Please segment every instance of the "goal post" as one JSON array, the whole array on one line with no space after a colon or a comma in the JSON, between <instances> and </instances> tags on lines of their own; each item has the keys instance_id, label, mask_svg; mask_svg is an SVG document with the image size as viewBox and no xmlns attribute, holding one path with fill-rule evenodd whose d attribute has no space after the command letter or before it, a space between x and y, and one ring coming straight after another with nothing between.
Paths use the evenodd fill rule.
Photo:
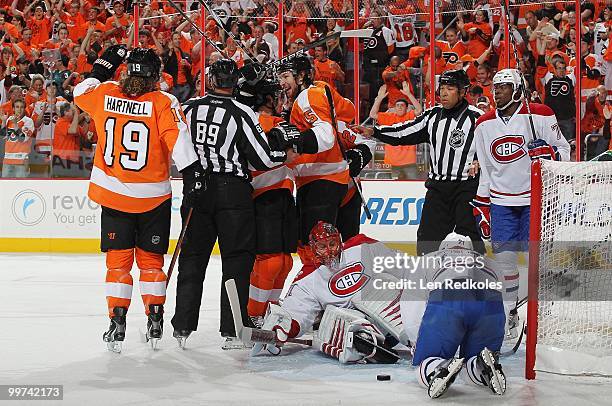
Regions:
<instances>
[{"instance_id":1,"label":"goal post","mask_svg":"<svg viewBox=\"0 0 612 406\"><path fill-rule=\"evenodd\" d=\"M595 375L612 376L612 162L560 162L542 160L532 163L532 181L528 292L526 361L525 378L534 380L536 371L570 375Z\"/></svg>"}]
</instances>

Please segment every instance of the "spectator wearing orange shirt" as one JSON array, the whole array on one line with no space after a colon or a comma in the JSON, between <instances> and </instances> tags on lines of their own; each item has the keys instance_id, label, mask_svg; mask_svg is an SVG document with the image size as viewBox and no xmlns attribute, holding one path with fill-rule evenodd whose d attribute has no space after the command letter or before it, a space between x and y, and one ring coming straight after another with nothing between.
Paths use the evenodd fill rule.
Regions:
<instances>
[{"instance_id":1,"label":"spectator wearing orange shirt","mask_svg":"<svg viewBox=\"0 0 612 406\"><path fill-rule=\"evenodd\" d=\"M382 102L387 96L386 87L382 86L377 95L370 111L370 118L377 120L377 125L391 125L402 122L414 120L418 114L422 113L422 107L413 95L410 93L410 103L415 109L409 109L409 103L407 99L403 98L396 101L387 112L379 112ZM390 165L392 170L392 176L400 180L412 180L419 179L416 156L416 145L400 146L393 146L386 144L384 163Z\"/></svg>"},{"instance_id":2,"label":"spectator wearing orange shirt","mask_svg":"<svg viewBox=\"0 0 612 406\"><path fill-rule=\"evenodd\" d=\"M89 28L92 27L97 31L104 33L106 29L105 25L101 22L98 19L99 10L98 7L91 7L87 12L87 21L79 27L79 37L82 38L85 36Z\"/></svg>"},{"instance_id":3,"label":"spectator wearing orange shirt","mask_svg":"<svg viewBox=\"0 0 612 406\"><path fill-rule=\"evenodd\" d=\"M492 33L492 29L489 23L488 13L484 10L480 9L475 11L474 16L475 22L464 23L462 13L458 14L457 28L461 31L462 37L464 42L467 42L467 52L477 60L481 55L488 48L491 41Z\"/></svg>"},{"instance_id":4,"label":"spectator wearing orange shirt","mask_svg":"<svg viewBox=\"0 0 612 406\"><path fill-rule=\"evenodd\" d=\"M487 96L489 100L493 100L492 89L492 67L486 62L482 62L477 68L476 80L474 85L481 87L483 91L483 96Z\"/></svg>"},{"instance_id":5,"label":"spectator wearing orange shirt","mask_svg":"<svg viewBox=\"0 0 612 406\"><path fill-rule=\"evenodd\" d=\"M0 32L4 33L0 35L1 38L5 33L7 38L9 38L13 42L17 42L20 37L20 33L14 25L5 21L6 19L6 11L0 8Z\"/></svg>"},{"instance_id":6,"label":"spectator wearing orange shirt","mask_svg":"<svg viewBox=\"0 0 612 406\"><path fill-rule=\"evenodd\" d=\"M72 103L64 103L59 108L59 117L55 125L52 147L52 177L81 177L83 166L80 157L80 148L79 115Z\"/></svg>"},{"instance_id":7,"label":"spectator wearing orange shirt","mask_svg":"<svg viewBox=\"0 0 612 406\"><path fill-rule=\"evenodd\" d=\"M132 20L130 16L125 13L125 7L123 1L119 0L114 0L112 4L113 8L112 9L114 14L106 19L105 26L105 34L106 38L114 37L119 42L125 41L128 26L130 25Z\"/></svg>"},{"instance_id":8,"label":"spectator wearing orange shirt","mask_svg":"<svg viewBox=\"0 0 612 406\"><path fill-rule=\"evenodd\" d=\"M13 104L17 99L23 99L23 92L21 87L16 85L12 85L8 91L7 96L8 100L0 106L0 112L7 116L14 115Z\"/></svg>"},{"instance_id":9,"label":"spectator wearing orange shirt","mask_svg":"<svg viewBox=\"0 0 612 406\"><path fill-rule=\"evenodd\" d=\"M327 58L327 44L322 44L315 47L315 58L314 62L315 76L314 75L315 80L325 82L330 85L330 87L336 90L336 80L343 85L345 78L345 74L337 63Z\"/></svg>"},{"instance_id":10,"label":"spectator wearing orange shirt","mask_svg":"<svg viewBox=\"0 0 612 406\"><path fill-rule=\"evenodd\" d=\"M388 94L388 103L393 106L398 99L407 97L404 91L411 89L410 88L406 67L402 64L399 56L394 56L390 59L389 66L382 72L382 78L386 86Z\"/></svg>"},{"instance_id":11,"label":"spectator wearing orange shirt","mask_svg":"<svg viewBox=\"0 0 612 406\"><path fill-rule=\"evenodd\" d=\"M46 12L40 2L32 2L25 7L23 11L17 10L17 1L14 1L11 6L11 11L14 16L20 16L24 18L27 24L32 30L32 44L35 46L39 46L45 43L49 39L52 23L51 19L52 15L51 7L48 0L44 0L44 4ZM34 10L33 16L30 16L32 7Z\"/></svg>"},{"instance_id":12,"label":"spectator wearing orange shirt","mask_svg":"<svg viewBox=\"0 0 612 406\"><path fill-rule=\"evenodd\" d=\"M66 6L63 9L57 10L57 15L60 20L66 23L69 33L69 37L74 43L78 42L80 38L83 38L80 31L80 27L86 23L86 21L81 12L81 7L78 0L72 0L67 8L67 13L65 10Z\"/></svg>"},{"instance_id":13,"label":"spectator wearing orange shirt","mask_svg":"<svg viewBox=\"0 0 612 406\"><path fill-rule=\"evenodd\" d=\"M34 56L32 51L36 50L38 48L32 42L32 30L27 27L22 30L22 40L14 45L13 46L16 52L21 55L21 54L25 55L28 60L32 61Z\"/></svg>"},{"instance_id":14,"label":"spectator wearing orange shirt","mask_svg":"<svg viewBox=\"0 0 612 406\"><path fill-rule=\"evenodd\" d=\"M16 99L13 103L14 114L9 117L2 113L2 121L0 131L0 136L4 137L5 143L5 149L3 158L2 173L2 177L28 177L29 173L29 160L32 149L32 139L34 132L34 124L32 119L26 116L25 111L25 103L23 99Z\"/></svg>"}]
</instances>

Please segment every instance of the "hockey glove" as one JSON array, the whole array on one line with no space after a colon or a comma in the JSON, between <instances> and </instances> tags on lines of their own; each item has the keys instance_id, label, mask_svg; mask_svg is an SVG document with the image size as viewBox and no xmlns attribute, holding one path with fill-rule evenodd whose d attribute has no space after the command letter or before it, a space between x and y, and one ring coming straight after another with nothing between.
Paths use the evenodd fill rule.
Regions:
<instances>
[{"instance_id":1,"label":"hockey glove","mask_svg":"<svg viewBox=\"0 0 612 406\"><path fill-rule=\"evenodd\" d=\"M105 82L113 77L117 69L123 62L127 55L127 49L122 45L113 45L104 51L104 52L93 64L93 65L90 77L96 78L101 82Z\"/></svg>"},{"instance_id":2,"label":"hockey glove","mask_svg":"<svg viewBox=\"0 0 612 406\"><path fill-rule=\"evenodd\" d=\"M290 314L280 306L270 302L264 321L262 328L262 330L270 330L275 332L276 334L277 345L273 345L260 343L255 343L251 351L251 355L253 356L258 354L265 350L274 355L280 354L282 345L287 341L292 325L292 318Z\"/></svg>"},{"instance_id":3,"label":"hockey glove","mask_svg":"<svg viewBox=\"0 0 612 406\"><path fill-rule=\"evenodd\" d=\"M551 146L545 141L541 139L535 139L528 144L528 152L531 160L542 159L553 160L560 161L561 157L555 146Z\"/></svg>"},{"instance_id":4,"label":"hockey glove","mask_svg":"<svg viewBox=\"0 0 612 406\"><path fill-rule=\"evenodd\" d=\"M268 138L271 149L278 151L284 151L291 147L297 153L297 144L300 136L300 132L296 126L286 122L282 122L268 132Z\"/></svg>"},{"instance_id":5,"label":"hockey glove","mask_svg":"<svg viewBox=\"0 0 612 406\"><path fill-rule=\"evenodd\" d=\"M183 177L183 205L188 208L194 207L198 202L207 187L206 182L206 174L199 161L196 161L181 171Z\"/></svg>"},{"instance_id":6,"label":"hockey glove","mask_svg":"<svg viewBox=\"0 0 612 406\"><path fill-rule=\"evenodd\" d=\"M473 209L473 214L475 218L478 230L479 230L481 235L485 240L489 240L491 236L490 211L490 200L487 196L487 198L477 196L470 204L472 205Z\"/></svg>"},{"instance_id":7,"label":"hockey glove","mask_svg":"<svg viewBox=\"0 0 612 406\"><path fill-rule=\"evenodd\" d=\"M370 162L372 158L372 154L370 150L366 145L361 144L356 146L352 149L348 149L346 152L346 158L349 165L349 172L351 177L355 177L359 175L362 169Z\"/></svg>"}]
</instances>

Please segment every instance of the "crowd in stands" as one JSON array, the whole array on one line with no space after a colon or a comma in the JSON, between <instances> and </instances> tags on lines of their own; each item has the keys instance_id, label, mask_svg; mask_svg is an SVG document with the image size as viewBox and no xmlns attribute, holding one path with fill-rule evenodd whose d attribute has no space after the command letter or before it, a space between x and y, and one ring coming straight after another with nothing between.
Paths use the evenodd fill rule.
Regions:
<instances>
[{"instance_id":1,"label":"crowd in stands","mask_svg":"<svg viewBox=\"0 0 612 406\"><path fill-rule=\"evenodd\" d=\"M354 101L354 90L359 89L361 118L387 124L413 119L426 107L431 93L430 78L450 69L464 68L473 82L468 95L469 102L485 111L493 108L492 77L499 68L518 66L525 75L534 101L543 102L555 110L561 131L569 141L575 140L575 67L578 59L581 67L581 141L591 133L583 160L609 148L612 86L612 51L607 47L612 33L612 7L603 0L583 0L581 7L581 32L576 35L575 1L555 2L511 1L510 44L517 44L518 62L508 48L499 0L444 0L436 15L435 68L430 68L428 3L421 0L360 0L357 25L352 0L288 0L284 2L283 20L279 21L279 3L275 0L206 0L223 27L208 12L202 22L199 0L173 0L191 19L187 22L168 1L139 1L139 23L135 40L133 18L135 0L0 0L0 150L2 177L88 177L98 136L91 120L72 103L72 88L88 75L93 63L106 47L118 43L155 49L163 61L160 89L170 92L182 101L200 93L202 54L207 62L220 56L209 43L202 49L201 34L192 25L200 26L208 38L241 66L253 59L266 63L293 52L316 40L342 30L368 27L374 29L374 37L361 41L357 51L352 40L333 37L311 51L316 80L324 80ZM386 147L383 166L393 168L393 178L412 179L423 177L417 172L418 150L413 147ZM360 70L361 83L355 87L352 74L356 68ZM578 37L582 53L577 59L575 54ZM353 54L358 51L360 64L355 67ZM116 80L125 74L125 69L119 69Z\"/></svg>"}]
</instances>

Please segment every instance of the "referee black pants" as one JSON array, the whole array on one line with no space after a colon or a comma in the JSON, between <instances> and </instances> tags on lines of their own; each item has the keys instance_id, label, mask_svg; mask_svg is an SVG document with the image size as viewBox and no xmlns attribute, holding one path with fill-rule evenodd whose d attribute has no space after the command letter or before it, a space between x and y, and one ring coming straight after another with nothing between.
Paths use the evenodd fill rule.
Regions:
<instances>
[{"instance_id":1,"label":"referee black pants","mask_svg":"<svg viewBox=\"0 0 612 406\"><path fill-rule=\"evenodd\" d=\"M483 253L485 252L484 244L477 229L472 209L470 203L476 195L479 181L475 178L464 181L436 181L428 179L425 184L427 190L420 223L417 233L417 252L419 256L439 249L440 243L449 233L454 232L471 237L474 246L474 250Z\"/></svg>"},{"instance_id":2,"label":"referee black pants","mask_svg":"<svg viewBox=\"0 0 612 406\"><path fill-rule=\"evenodd\" d=\"M207 188L193 212L183 243L178 262L177 294L175 314L171 322L175 329L197 330L199 313L206 270L215 241L218 240L222 263L221 309L220 332L234 336L235 330L230 305L223 283L229 279L235 279L237 287L244 324L249 325L247 310L249 291L249 280L255 257L255 216L250 183L233 175L211 174L208 180ZM184 222L188 212L187 207L181 207L181 214Z\"/></svg>"}]
</instances>

